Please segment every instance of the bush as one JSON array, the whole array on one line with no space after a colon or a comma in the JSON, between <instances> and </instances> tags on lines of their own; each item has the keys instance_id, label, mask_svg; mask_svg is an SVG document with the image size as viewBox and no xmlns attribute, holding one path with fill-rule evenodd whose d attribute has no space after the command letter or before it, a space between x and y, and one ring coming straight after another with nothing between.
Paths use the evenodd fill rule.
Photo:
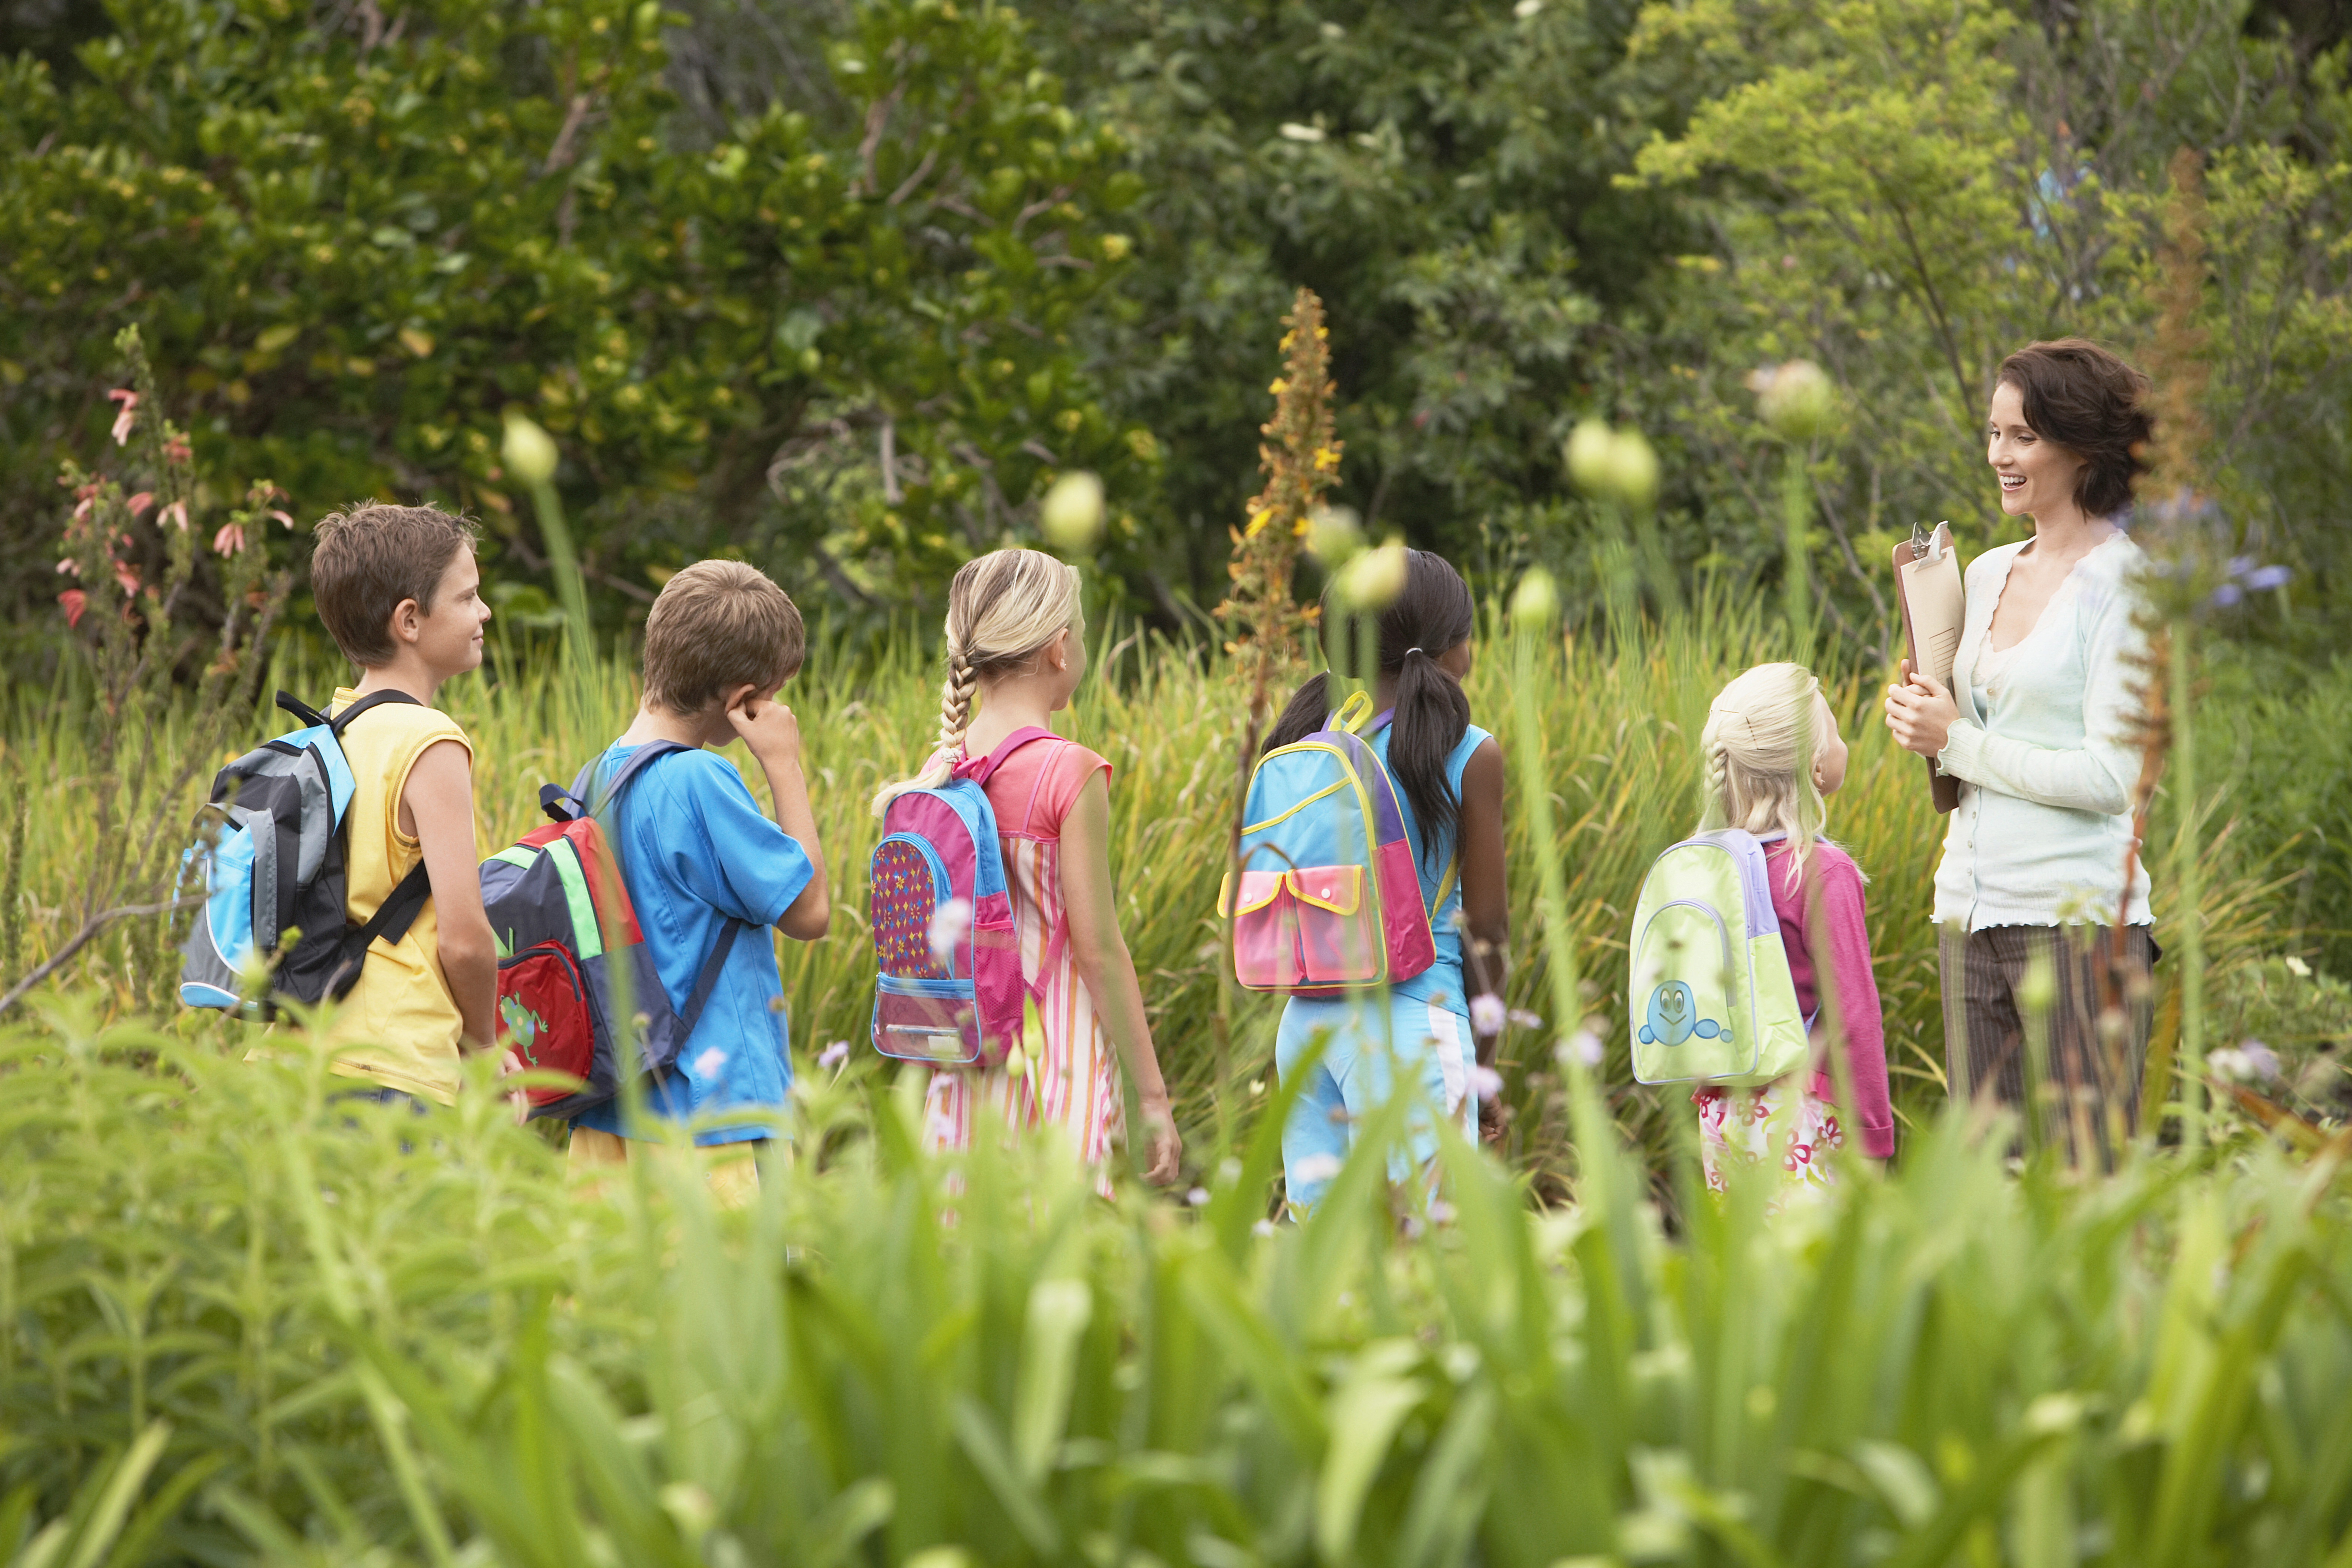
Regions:
<instances>
[{"instance_id":1,"label":"bush","mask_svg":"<svg viewBox=\"0 0 2352 1568\"><path fill-rule=\"evenodd\" d=\"M694 1180L644 1162L604 1200L569 1192L546 1145L504 1122L488 1093L420 1117L334 1104L320 1061L235 1062L205 1037L91 1026L86 1004L0 1037L0 1553L29 1518L81 1562L648 1563L900 1562L950 1542L971 1563L2320 1563L2352 1524L2347 1205L2326 1177L2246 1145L2199 1170L2158 1155L2093 1184L2038 1164L2012 1181L1997 1149L1949 1123L1921 1138L1898 1178L1853 1177L1829 1202L1767 1220L1761 1190L1692 1205L1679 1238L1629 1198L1584 1214L1530 1212L1504 1172L1456 1141L1444 1151L1446 1208L1394 1197L1380 1153L1391 1110L1304 1226L1263 1226L1276 1122L1219 1157L1192 1208L1099 1203L1050 1146L981 1147L953 1164L913 1153L914 1100L827 1080L803 1089L800 1164L774 1168L753 1211L715 1215Z\"/></svg>"}]
</instances>

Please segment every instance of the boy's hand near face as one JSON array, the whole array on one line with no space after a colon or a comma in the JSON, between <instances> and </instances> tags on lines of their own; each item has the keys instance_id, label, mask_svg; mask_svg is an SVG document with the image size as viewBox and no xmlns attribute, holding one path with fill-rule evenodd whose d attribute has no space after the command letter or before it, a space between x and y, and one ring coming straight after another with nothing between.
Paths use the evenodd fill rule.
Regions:
<instances>
[{"instance_id":1,"label":"boy's hand near face","mask_svg":"<svg viewBox=\"0 0 2352 1568\"><path fill-rule=\"evenodd\" d=\"M747 686L730 695L724 716L763 768L798 764L800 740L796 718L786 705L759 694L756 688Z\"/></svg>"},{"instance_id":2,"label":"boy's hand near face","mask_svg":"<svg viewBox=\"0 0 2352 1568\"><path fill-rule=\"evenodd\" d=\"M814 941L827 934L830 909L826 873L819 837L800 761L800 739L796 719L787 706L747 684L725 694L723 717L760 763L768 782L778 826L801 847L811 865L811 880L777 922L778 929L798 941Z\"/></svg>"}]
</instances>

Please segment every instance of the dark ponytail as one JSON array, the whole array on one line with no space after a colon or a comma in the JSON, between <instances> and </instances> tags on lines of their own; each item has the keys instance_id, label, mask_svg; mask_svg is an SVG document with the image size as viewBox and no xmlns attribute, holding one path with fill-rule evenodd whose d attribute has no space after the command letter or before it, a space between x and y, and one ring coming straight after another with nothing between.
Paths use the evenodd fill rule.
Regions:
<instances>
[{"instance_id":1,"label":"dark ponytail","mask_svg":"<svg viewBox=\"0 0 2352 1568\"><path fill-rule=\"evenodd\" d=\"M1387 763L1420 828L1424 857L1453 838L1459 814L1459 800L1446 775L1446 761L1469 727L1469 703L1458 682L1435 663L1437 658L1471 637L1475 610L1466 584L1448 562L1430 552L1409 550L1404 588L1377 617L1378 670L1395 676L1395 699ZM1323 728L1329 714L1328 675L1318 674L1304 683L1285 709L1266 743L1266 750L1296 742ZM1349 672L1360 667L1352 646L1356 619L1327 594L1323 617L1328 649L1333 667Z\"/></svg>"}]
</instances>

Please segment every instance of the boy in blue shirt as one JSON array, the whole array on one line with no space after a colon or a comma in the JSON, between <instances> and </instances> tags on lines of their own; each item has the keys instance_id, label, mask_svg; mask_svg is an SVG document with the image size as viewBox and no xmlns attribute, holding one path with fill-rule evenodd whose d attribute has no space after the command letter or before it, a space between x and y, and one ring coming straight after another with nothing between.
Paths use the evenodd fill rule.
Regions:
<instances>
[{"instance_id":1,"label":"boy in blue shirt","mask_svg":"<svg viewBox=\"0 0 2352 1568\"><path fill-rule=\"evenodd\" d=\"M718 559L683 568L661 590L646 624L641 710L630 728L597 760L591 791L611 779L640 744L667 740L693 749L650 762L603 818L642 933L672 1007L683 1014L698 975L732 921L750 925L731 948L674 1071L646 1084L645 1109L656 1118L694 1123L713 1192L737 1201L757 1189L757 1154L781 1129L791 1070L781 975L768 927L803 942L824 936L830 918L824 859L800 763L796 719L772 694L801 668L805 647L803 621L786 594L753 566ZM619 1098L573 1119L569 1162L579 1172L620 1164L630 1155ZM742 738L768 781L776 817L764 816L732 763L709 750Z\"/></svg>"}]
</instances>

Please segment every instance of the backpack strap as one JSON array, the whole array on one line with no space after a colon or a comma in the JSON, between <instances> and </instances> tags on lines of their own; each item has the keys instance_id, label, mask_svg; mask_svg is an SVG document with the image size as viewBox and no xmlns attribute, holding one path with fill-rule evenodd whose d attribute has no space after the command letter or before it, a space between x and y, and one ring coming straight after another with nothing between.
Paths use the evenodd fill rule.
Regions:
<instances>
[{"instance_id":1,"label":"backpack strap","mask_svg":"<svg viewBox=\"0 0 2352 1568\"><path fill-rule=\"evenodd\" d=\"M421 858L362 927L347 931L340 946L337 963L326 992L336 1002L344 999L355 985L370 946L379 937L395 946L406 934L432 893L426 866Z\"/></svg>"},{"instance_id":2,"label":"backpack strap","mask_svg":"<svg viewBox=\"0 0 2352 1568\"><path fill-rule=\"evenodd\" d=\"M953 776L983 784L1022 747L1034 741L1064 739L1049 730L1035 726L1024 726L1013 731L994 750L979 759L968 759L955 766Z\"/></svg>"},{"instance_id":3,"label":"backpack strap","mask_svg":"<svg viewBox=\"0 0 2352 1568\"><path fill-rule=\"evenodd\" d=\"M423 706L418 699L404 691L386 689L359 699L331 718L323 720L339 742L344 731L358 716L377 707L386 705L407 705ZM284 706L284 694L280 693L280 705Z\"/></svg>"},{"instance_id":4,"label":"backpack strap","mask_svg":"<svg viewBox=\"0 0 2352 1568\"><path fill-rule=\"evenodd\" d=\"M678 1038L682 1056L684 1043L689 1039L723 970L724 965L738 938L749 927L749 922L730 915L724 922L717 941L698 973L695 984L685 1006L678 1014Z\"/></svg>"},{"instance_id":5,"label":"backpack strap","mask_svg":"<svg viewBox=\"0 0 2352 1568\"><path fill-rule=\"evenodd\" d=\"M559 816L555 801L569 799L578 809L569 816L557 816L560 821L595 815L612 806L646 767L666 755L697 749L674 741L657 740L640 744L601 791L594 788L593 774L599 759L591 760L576 777L568 795L551 784L541 787L542 805L551 816ZM681 1050L697 1025L739 937L751 927L751 922L732 915L726 917L712 949L698 970L687 1004L677 1015ZM619 848L613 849L617 863Z\"/></svg>"}]
</instances>

